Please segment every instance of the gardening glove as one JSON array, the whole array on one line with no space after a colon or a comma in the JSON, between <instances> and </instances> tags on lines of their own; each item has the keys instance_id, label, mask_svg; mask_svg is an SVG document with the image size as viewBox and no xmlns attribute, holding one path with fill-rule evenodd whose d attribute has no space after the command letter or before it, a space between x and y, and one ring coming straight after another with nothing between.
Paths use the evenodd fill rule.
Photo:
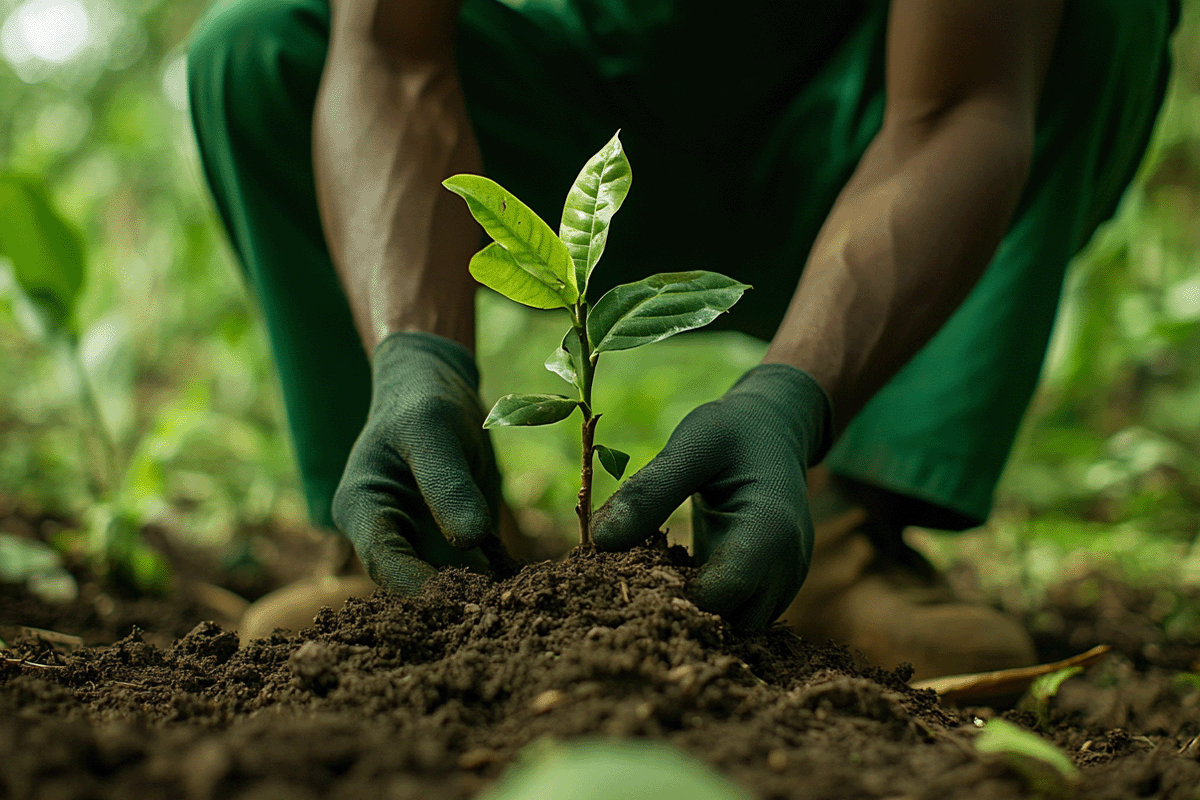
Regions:
<instances>
[{"instance_id":1,"label":"gardening glove","mask_svg":"<svg viewBox=\"0 0 1200 800\"><path fill-rule=\"evenodd\" d=\"M789 365L767 362L747 371L722 398L694 409L679 424L660 453L632 477L595 514L592 538L602 549L625 549L650 536L689 495L693 498L693 538L695 558L702 567L692 587L692 598L700 608L722 615L736 626L751 629L764 627L782 613L794 598L807 574L813 546L813 526L807 502L806 468L822 460L832 439L831 404L825 392L809 374Z\"/></svg>"},{"instance_id":2,"label":"gardening glove","mask_svg":"<svg viewBox=\"0 0 1200 800\"><path fill-rule=\"evenodd\" d=\"M373 393L367 421L351 452L332 505L333 519L353 545L372 579L385 589L412 595L440 566L461 565L480 571L488 570L488 560L478 546L496 535L501 482L489 437L482 426L485 416L477 391L479 378L474 359L466 348L441 336L403 331L386 337L376 348L373 359Z\"/></svg>"}]
</instances>

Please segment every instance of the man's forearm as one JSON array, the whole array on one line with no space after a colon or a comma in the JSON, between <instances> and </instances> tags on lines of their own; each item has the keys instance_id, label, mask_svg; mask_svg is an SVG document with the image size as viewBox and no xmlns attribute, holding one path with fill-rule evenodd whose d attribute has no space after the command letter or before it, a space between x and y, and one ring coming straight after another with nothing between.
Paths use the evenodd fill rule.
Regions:
<instances>
[{"instance_id":1,"label":"man's forearm","mask_svg":"<svg viewBox=\"0 0 1200 800\"><path fill-rule=\"evenodd\" d=\"M1006 230L1027 176L1032 152L1032 136L1027 127L1001 115L963 107L928 125L884 130L875 138L819 234L792 302L764 360L791 364L810 372L830 394L839 432L873 395L932 337L968 294L985 269Z\"/></svg>"},{"instance_id":2,"label":"man's forearm","mask_svg":"<svg viewBox=\"0 0 1200 800\"><path fill-rule=\"evenodd\" d=\"M374 41L368 30L351 31L358 8L342 12L335 8L331 49L318 97L314 123L314 169L326 238L368 355L389 332L420 331L441 335L474 349L474 299L476 284L466 269L472 254L479 248L479 230L464 205L439 184L450 174L481 171L481 164L450 49L435 42L423 50L396 43Z\"/></svg>"}]
</instances>

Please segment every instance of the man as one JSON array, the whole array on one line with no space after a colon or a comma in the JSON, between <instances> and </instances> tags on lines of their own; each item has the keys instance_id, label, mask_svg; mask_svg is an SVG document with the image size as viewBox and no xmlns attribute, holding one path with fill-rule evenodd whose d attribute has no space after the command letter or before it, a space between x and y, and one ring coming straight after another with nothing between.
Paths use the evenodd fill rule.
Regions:
<instances>
[{"instance_id":1,"label":"man","mask_svg":"<svg viewBox=\"0 0 1200 800\"><path fill-rule=\"evenodd\" d=\"M377 584L414 592L438 565L486 563L484 544L498 533L500 479L482 422L474 356L474 283L466 269L480 236L463 203L439 185L449 174L485 171L552 220L579 166L619 128L638 174L593 293L665 269L714 269L756 286L722 322L770 342L765 358L723 397L688 415L663 450L597 513L595 539L600 547L628 547L656 528L678 504L693 495L698 603L747 628L765 625L783 613L804 634L845 640L881 663L912 662L921 676L1015 666L1034 658L1027 633L999 612L957 601L900 535L908 524L961 530L981 523L1039 372L1067 263L1114 209L1144 150L1169 75L1168 38L1179 13L1172 0L896 0L885 2L719 4L588 0L227 0L202 20L188 54L192 110L205 168L223 220L265 313L314 523L342 529ZM805 469L823 460L834 484L808 498Z\"/></svg>"}]
</instances>

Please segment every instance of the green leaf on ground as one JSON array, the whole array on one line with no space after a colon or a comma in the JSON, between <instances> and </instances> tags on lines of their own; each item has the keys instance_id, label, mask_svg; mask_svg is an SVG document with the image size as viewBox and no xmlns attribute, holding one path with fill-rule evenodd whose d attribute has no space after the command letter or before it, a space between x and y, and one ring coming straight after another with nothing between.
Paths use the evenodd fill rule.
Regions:
<instances>
[{"instance_id":1,"label":"green leaf on ground","mask_svg":"<svg viewBox=\"0 0 1200 800\"><path fill-rule=\"evenodd\" d=\"M714 770L679 750L665 744L631 740L573 741L565 744L536 742L526 748L516 766L505 774L497 785L481 796L482 800L610 800L614 798L653 798L657 800L750 800L751 795Z\"/></svg>"},{"instance_id":2,"label":"green leaf on ground","mask_svg":"<svg viewBox=\"0 0 1200 800\"><path fill-rule=\"evenodd\" d=\"M1004 720L996 718L987 722L986 727L975 739L975 747L980 752L1002 754L1007 757L1010 765L1017 772L1035 789L1051 792L1065 781L1072 781L1078 776L1078 770L1061 750L1041 737Z\"/></svg>"},{"instance_id":3,"label":"green leaf on ground","mask_svg":"<svg viewBox=\"0 0 1200 800\"><path fill-rule=\"evenodd\" d=\"M565 242L573 260L577 287L581 294L585 294L589 277L605 248L610 220L627 196L631 183L631 169L617 132L607 144L588 161L578 175L567 196L558 235Z\"/></svg>"},{"instance_id":4,"label":"green leaf on ground","mask_svg":"<svg viewBox=\"0 0 1200 800\"><path fill-rule=\"evenodd\" d=\"M500 398L495 404L484 423L483 428L514 426L533 426L555 423L569 416L579 404L577 400L573 400L560 395L544 394L511 394Z\"/></svg>"},{"instance_id":5,"label":"green leaf on ground","mask_svg":"<svg viewBox=\"0 0 1200 800\"><path fill-rule=\"evenodd\" d=\"M749 286L717 273L705 271L691 271L676 273L661 273L639 281L615 287L603 296L590 311L587 321L588 336L594 352L629 349L661 340L684 331L704 326L734 305Z\"/></svg>"},{"instance_id":6,"label":"green leaf on ground","mask_svg":"<svg viewBox=\"0 0 1200 800\"><path fill-rule=\"evenodd\" d=\"M490 179L479 175L459 174L442 181L445 187L464 198L472 214L489 235L511 256L511 263L492 258L487 264L490 277L496 277L494 270L515 267L543 286L558 298L557 305L538 305L509 294L476 274L472 259L472 273L478 280L517 301L540 308L569 307L578 299L574 265L566 245L540 217L514 195ZM499 280L500 285L525 285L509 280Z\"/></svg>"},{"instance_id":7,"label":"green leaf on ground","mask_svg":"<svg viewBox=\"0 0 1200 800\"><path fill-rule=\"evenodd\" d=\"M620 480L629 461L630 457L627 453L601 445L595 445L594 450L598 456L602 465L608 473L612 475L615 479Z\"/></svg>"},{"instance_id":8,"label":"green leaf on ground","mask_svg":"<svg viewBox=\"0 0 1200 800\"><path fill-rule=\"evenodd\" d=\"M76 333L75 309L85 278L84 240L81 232L58 213L39 179L11 174L0 174L0 255L12 261L14 275L23 292L40 312L51 329L61 332Z\"/></svg>"},{"instance_id":9,"label":"green leaf on ground","mask_svg":"<svg viewBox=\"0 0 1200 800\"><path fill-rule=\"evenodd\" d=\"M554 351L545 363L546 369L558 375L577 388L582 396L583 390L582 371L581 367L582 357L582 350L578 335L574 329L569 329L564 337L561 346Z\"/></svg>"}]
</instances>

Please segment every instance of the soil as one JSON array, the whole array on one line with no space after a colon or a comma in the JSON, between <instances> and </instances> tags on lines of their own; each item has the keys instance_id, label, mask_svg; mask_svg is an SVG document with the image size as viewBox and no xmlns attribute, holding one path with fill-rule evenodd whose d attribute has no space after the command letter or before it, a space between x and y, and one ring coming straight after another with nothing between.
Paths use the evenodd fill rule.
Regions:
<instances>
[{"instance_id":1,"label":"soil","mask_svg":"<svg viewBox=\"0 0 1200 800\"><path fill-rule=\"evenodd\" d=\"M624 554L576 551L561 562L538 562L499 582L458 571L443 571L418 598L377 595L319 615L311 628L293 636L280 634L239 647L236 634L204 621L179 638L170 631L191 611L171 611L152 637L135 630L112 644L67 651L44 638L22 638L0 653L0 798L423 798L474 798L493 784L526 746L548 739L627 737L665 741L697 757L760 798L1015 798L1045 796L1200 799L1200 641L1164 634L1183 608L1107 581L1063 586L1055 606L1040 611L1040 644L1050 656L1084 649L1098 638L1117 647L1105 662L1066 682L1051 705L1046 734L1081 768L1078 783L1044 784L1020 761L978 751L973 744L982 721L1000 714L1032 730L1039 722L1032 712L943 706L933 694L907 686L908 670L875 668L837 645L806 642L780 626L744 637L686 599L691 569L686 552L658 541ZM0 624L20 623L80 634L70 610L55 618L10 586L0 608Z\"/></svg>"}]
</instances>

